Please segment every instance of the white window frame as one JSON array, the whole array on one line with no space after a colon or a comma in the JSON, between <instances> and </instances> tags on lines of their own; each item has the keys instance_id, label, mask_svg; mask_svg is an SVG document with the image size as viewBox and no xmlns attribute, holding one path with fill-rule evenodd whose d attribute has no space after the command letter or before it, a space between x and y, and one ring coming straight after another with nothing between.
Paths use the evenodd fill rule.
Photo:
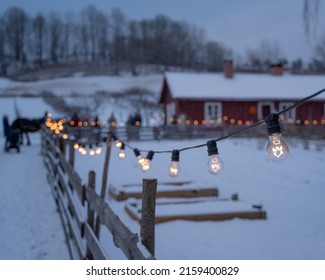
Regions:
<instances>
[{"instance_id":1,"label":"white window frame","mask_svg":"<svg viewBox=\"0 0 325 280\"><path fill-rule=\"evenodd\" d=\"M176 111L176 105L173 101L173 103L170 103L166 105L166 118L168 124L170 119L170 118L174 116Z\"/></svg>"},{"instance_id":2,"label":"white window frame","mask_svg":"<svg viewBox=\"0 0 325 280\"><path fill-rule=\"evenodd\" d=\"M273 113L274 111L274 103L272 102L267 101L265 102L259 102L258 105L258 120L262 120L263 118L263 109L262 111L263 106L270 106L270 113Z\"/></svg>"},{"instance_id":3,"label":"white window frame","mask_svg":"<svg viewBox=\"0 0 325 280\"><path fill-rule=\"evenodd\" d=\"M296 110L295 108L291 110L285 113L284 112L285 120L292 119L293 122L297 121L296 120ZM283 111L282 110L291 106L295 103L293 102L280 102L279 105L279 111Z\"/></svg>"},{"instance_id":4,"label":"white window frame","mask_svg":"<svg viewBox=\"0 0 325 280\"><path fill-rule=\"evenodd\" d=\"M216 118L211 118L215 120L214 124L217 125L218 125L218 119L221 120L222 118L222 103L220 102L205 102L204 105L204 118L206 122L207 125L210 125L210 119L211 119L209 115L208 114L208 107L210 106L214 107L218 107L218 110Z\"/></svg>"}]
</instances>

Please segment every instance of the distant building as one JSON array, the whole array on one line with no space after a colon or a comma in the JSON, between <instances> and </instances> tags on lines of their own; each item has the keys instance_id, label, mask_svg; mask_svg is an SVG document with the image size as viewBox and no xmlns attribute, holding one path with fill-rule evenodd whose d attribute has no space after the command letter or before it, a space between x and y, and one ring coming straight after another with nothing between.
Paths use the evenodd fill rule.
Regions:
<instances>
[{"instance_id":1,"label":"distant building","mask_svg":"<svg viewBox=\"0 0 325 280\"><path fill-rule=\"evenodd\" d=\"M169 72L165 73L160 98L160 102L163 106L165 117L165 123L168 124L175 116L182 116L180 123L203 125L211 125L232 124L247 125L263 119L272 112L277 112L287 108L299 100L305 97L325 88L325 76L317 75L292 75L282 73L281 66L276 64L272 66L274 72L267 74L259 74L229 73L233 68L228 64L226 68L227 73L195 73ZM317 125L325 125L325 93L323 93L293 110L288 112L283 117L283 121L294 124Z\"/></svg>"}]
</instances>

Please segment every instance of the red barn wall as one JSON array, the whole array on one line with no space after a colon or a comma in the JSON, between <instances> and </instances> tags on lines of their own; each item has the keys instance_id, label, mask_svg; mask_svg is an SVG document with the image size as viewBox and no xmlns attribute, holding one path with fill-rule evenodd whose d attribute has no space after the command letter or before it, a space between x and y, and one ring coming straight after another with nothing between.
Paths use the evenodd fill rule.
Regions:
<instances>
[{"instance_id":1,"label":"red barn wall","mask_svg":"<svg viewBox=\"0 0 325 280\"><path fill-rule=\"evenodd\" d=\"M223 116L227 116L228 120L234 119L237 123L238 120L244 121L242 122L248 121L252 121L256 122L257 120L257 102L255 101L224 101L223 100L222 105Z\"/></svg>"}]
</instances>

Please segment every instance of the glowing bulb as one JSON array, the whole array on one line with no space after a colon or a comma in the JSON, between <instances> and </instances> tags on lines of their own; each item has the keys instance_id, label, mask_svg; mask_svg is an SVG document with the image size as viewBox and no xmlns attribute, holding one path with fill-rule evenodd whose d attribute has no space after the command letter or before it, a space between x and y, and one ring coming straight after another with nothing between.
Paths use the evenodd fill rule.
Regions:
<instances>
[{"instance_id":1,"label":"glowing bulb","mask_svg":"<svg viewBox=\"0 0 325 280\"><path fill-rule=\"evenodd\" d=\"M154 153L153 151L149 151L147 156L146 158L141 165L142 171L146 172L150 170L151 166L151 161L153 157Z\"/></svg>"},{"instance_id":2,"label":"glowing bulb","mask_svg":"<svg viewBox=\"0 0 325 280\"><path fill-rule=\"evenodd\" d=\"M138 162L140 166L143 164L145 159L141 156L140 152L136 147L134 150L134 153L137 158L137 162Z\"/></svg>"},{"instance_id":3,"label":"glowing bulb","mask_svg":"<svg viewBox=\"0 0 325 280\"><path fill-rule=\"evenodd\" d=\"M287 144L284 140L281 133L274 133L271 135L269 135L269 142L267 146L267 156L271 159L277 162L281 162L285 160L289 155L289 148Z\"/></svg>"},{"instance_id":4,"label":"glowing bulb","mask_svg":"<svg viewBox=\"0 0 325 280\"><path fill-rule=\"evenodd\" d=\"M216 155L211 155L208 162L208 170L211 174L216 175L220 174L223 171L224 165L221 159L215 154Z\"/></svg>"},{"instance_id":5,"label":"glowing bulb","mask_svg":"<svg viewBox=\"0 0 325 280\"><path fill-rule=\"evenodd\" d=\"M74 143L73 147L75 148L73 149L78 149L79 148L79 144L78 143Z\"/></svg>"},{"instance_id":6,"label":"glowing bulb","mask_svg":"<svg viewBox=\"0 0 325 280\"><path fill-rule=\"evenodd\" d=\"M172 153L172 161L170 165L169 164L168 172L169 176L174 177L176 177L180 175L181 169L179 163L179 151L177 150L173 150Z\"/></svg>"},{"instance_id":7,"label":"glowing bulb","mask_svg":"<svg viewBox=\"0 0 325 280\"><path fill-rule=\"evenodd\" d=\"M172 161L168 169L168 172L169 176L174 177L180 176L179 175L181 171L179 164L177 161Z\"/></svg>"},{"instance_id":8,"label":"glowing bulb","mask_svg":"<svg viewBox=\"0 0 325 280\"><path fill-rule=\"evenodd\" d=\"M289 148L287 144L282 137L281 130L279 123L279 118L278 114L270 114L266 119L267 128L269 135L269 142L267 146L267 150L266 151L269 158L277 162L279 162L283 161L288 157L289 153Z\"/></svg>"},{"instance_id":9,"label":"glowing bulb","mask_svg":"<svg viewBox=\"0 0 325 280\"><path fill-rule=\"evenodd\" d=\"M115 143L115 145L117 148L121 148L122 144L122 142L118 140L116 140Z\"/></svg>"},{"instance_id":10,"label":"glowing bulb","mask_svg":"<svg viewBox=\"0 0 325 280\"><path fill-rule=\"evenodd\" d=\"M125 158L126 154L125 155L125 150L123 149L121 149L118 154L118 157L121 159Z\"/></svg>"},{"instance_id":11,"label":"glowing bulb","mask_svg":"<svg viewBox=\"0 0 325 280\"><path fill-rule=\"evenodd\" d=\"M98 145L96 148L95 153L98 155L100 155L102 151L102 149L101 145Z\"/></svg>"},{"instance_id":12,"label":"glowing bulb","mask_svg":"<svg viewBox=\"0 0 325 280\"><path fill-rule=\"evenodd\" d=\"M92 147L91 145L90 148L89 152L90 156L94 156L95 155L95 151Z\"/></svg>"},{"instance_id":13,"label":"glowing bulb","mask_svg":"<svg viewBox=\"0 0 325 280\"><path fill-rule=\"evenodd\" d=\"M218 150L216 141L212 140L207 142L208 152L209 157L208 164L208 170L211 174L216 175L220 174L223 171L224 165L222 161L219 157L218 154Z\"/></svg>"}]
</instances>

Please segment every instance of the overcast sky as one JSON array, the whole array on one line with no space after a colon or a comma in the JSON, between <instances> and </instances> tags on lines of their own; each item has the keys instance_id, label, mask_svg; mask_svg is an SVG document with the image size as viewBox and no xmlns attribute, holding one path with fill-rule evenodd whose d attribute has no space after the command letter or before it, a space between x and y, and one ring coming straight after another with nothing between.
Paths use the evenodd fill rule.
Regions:
<instances>
[{"instance_id":1,"label":"overcast sky","mask_svg":"<svg viewBox=\"0 0 325 280\"><path fill-rule=\"evenodd\" d=\"M309 42L304 34L303 21L303 0L57 0L53 1L45 0L0 0L0 13L4 12L8 7L17 6L22 7L27 13L34 14L38 12L59 11L73 11L78 12L85 7L92 4L104 11L110 12L111 9L119 7L124 12L128 19L147 19L152 18L159 14L163 14L174 20L185 21L205 29L208 39L224 43L236 53L245 55L248 48L255 49L265 40L279 45L282 55L290 60L300 57L309 61L313 50L313 44L325 31L325 0L319 0L319 15L317 32Z\"/></svg>"}]
</instances>

